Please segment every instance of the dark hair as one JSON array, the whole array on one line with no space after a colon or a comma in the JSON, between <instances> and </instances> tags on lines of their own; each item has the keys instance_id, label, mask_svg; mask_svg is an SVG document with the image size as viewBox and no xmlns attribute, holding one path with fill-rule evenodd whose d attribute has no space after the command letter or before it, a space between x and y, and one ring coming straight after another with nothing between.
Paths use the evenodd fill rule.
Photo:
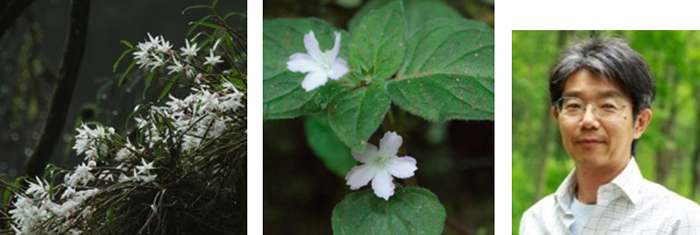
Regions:
<instances>
[{"instance_id":1,"label":"dark hair","mask_svg":"<svg viewBox=\"0 0 700 235\"><path fill-rule=\"evenodd\" d=\"M549 78L550 86L550 99L552 104L561 98L565 83L570 76L581 69L585 69L596 74L601 75L618 86L632 102L633 122L641 111L650 107L655 97L656 86L651 72L645 60L623 40L618 38L599 38L595 37L572 45L566 49L550 72ZM636 153L637 139L632 142L632 156Z\"/></svg>"}]
</instances>

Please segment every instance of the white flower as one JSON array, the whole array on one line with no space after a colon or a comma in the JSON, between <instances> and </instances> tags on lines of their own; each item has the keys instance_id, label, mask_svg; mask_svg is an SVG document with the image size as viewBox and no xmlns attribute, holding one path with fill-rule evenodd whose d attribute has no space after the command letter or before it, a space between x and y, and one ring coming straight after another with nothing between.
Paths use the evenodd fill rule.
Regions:
<instances>
[{"instance_id":1,"label":"white flower","mask_svg":"<svg viewBox=\"0 0 700 235\"><path fill-rule=\"evenodd\" d=\"M86 166L84 162L83 164L79 165L72 174L68 175L68 180L67 185L72 187L76 187L78 184L85 185L89 182L95 180L95 176L89 171L93 169L91 167L87 166Z\"/></svg>"},{"instance_id":2,"label":"white flower","mask_svg":"<svg viewBox=\"0 0 700 235\"><path fill-rule=\"evenodd\" d=\"M155 167L153 167L153 162L148 163L144 160L146 159L141 159L142 161L142 165L140 166L136 166L136 169L133 170L134 175L131 179L137 179L147 183L152 181L156 179L157 174L152 175L149 171L153 169L155 169Z\"/></svg>"},{"instance_id":3,"label":"white flower","mask_svg":"<svg viewBox=\"0 0 700 235\"><path fill-rule=\"evenodd\" d=\"M117 153L115 157L115 160L118 161L123 162L131 158L132 156L132 154L130 150L126 148L121 148Z\"/></svg>"},{"instance_id":4,"label":"white flower","mask_svg":"<svg viewBox=\"0 0 700 235\"><path fill-rule=\"evenodd\" d=\"M221 40L221 38L217 39L217 40L211 49L212 50L216 50L216 49L218 46Z\"/></svg>"},{"instance_id":5,"label":"white flower","mask_svg":"<svg viewBox=\"0 0 700 235\"><path fill-rule=\"evenodd\" d=\"M148 163L144 160L146 159L141 159L142 161L142 165L140 166L136 166L136 170L137 169L139 174L144 173L149 174L148 171L149 171L156 168L153 167L153 162Z\"/></svg>"},{"instance_id":6,"label":"white flower","mask_svg":"<svg viewBox=\"0 0 700 235\"><path fill-rule=\"evenodd\" d=\"M184 65L180 64L173 56L173 59L174 65L171 65L166 68L170 70L171 71L167 74L169 75L173 73L178 73L182 71L184 67L182 66Z\"/></svg>"},{"instance_id":7,"label":"white flower","mask_svg":"<svg viewBox=\"0 0 700 235\"><path fill-rule=\"evenodd\" d=\"M76 129L79 132L76 136L76 141L73 149L76 149L77 154L79 155L85 152L85 153L90 152L90 149L95 149L96 145L96 141L100 139L110 140L115 133L114 129L110 127L106 129L101 126L97 126L94 130L85 124L83 122L80 127ZM101 152L99 153L104 154L106 150L106 146L101 144L100 148Z\"/></svg>"},{"instance_id":8,"label":"white flower","mask_svg":"<svg viewBox=\"0 0 700 235\"><path fill-rule=\"evenodd\" d=\"M315 89L325 84L329 78L337 80L348 72L346 61L341 58L337 58L340 48L341 34L335 31L335 43L333 49L322 52L312 30L309 33L304 36L304 44L307 50L308 54L300 53L296 53L290 56L290 59L287 63L287 69L293 72L297 72L308 73L303 80L301 85L307 92Z\"/></svg>"},{"instance_id":9,"label":"white flower","mask_svg":"<svg viewBox=\"0 0 700 235\"><path fill-rule=\"evenodd\" d=\"M204 64L205 65L209 64L210 65L214 66L218 63L220 63L224 61L220 59L222 57L220 56L214 56L213 51L214 50L210 50L210 56L209 56L205 58L206 60Z\"/></svg>"},{"instance_id":10,"label":"white flower","mask_svg":"<svg viewBox=\"0 0 700 235\"><path fill-rule=\"evenodd\" d=\"M61 199L64 199L72 197L75 192L75 188L68 186L64 191L64 192L61 197Z\"/></svg>"},{"instance_id":11,"label":"white flower","mask_svg":"<svg viewBox=\"0 0 700 235\"><path fill-rule=\"evenodd\" d=\"M387 132L380 141L379 148L369 143L363 152L359 153L354 150L351 151L353 157L365 165L355 166L346 176L347 183L352 190L356 190L372 181L372 188L377 196L386 200L393 195L395 186L392 181L392 175L398 178L407 178L412 177L417 169L415 159L409 156L403 157L397 157L396 155L402 143L402 137L393 132Z\"/></svg>"},{"instance_id":12,"label":"white flower","mask_svg":"<svg viewBox=\"0 0 700 235\"><path fill-rule=\"evenodd\" d=\"M150 58L152 57L148 51L147 50L143 50L141 51L137 51L133 53L135 59L137 59L137 60L136 64L140 65L139 68L142 68L148 64L151 63L151 59ZM138 47L143 48L145 45L144 46L141 42Z\"/></svg>"},{"instance_id":13,"label":"white flower","mask_svg":"<svg viewBox=\"0 0 700 235\"><path fill-rule=\"evenodd\" d=\"M164 65L164 63L163 59L158 56L153 56L154 60L152 60L148 65L147 63L147 67L149 66L153 66L151 70L152 71L159 67Z\"/></svg>"},{"instance_id":14,"label":"white flower","mask_svg":"<svg viewBox=\"0 0 700 235\"><path fill-rule=\"evenodd\" d=\"M157 46L159 43L159 38L158 36L154 37L151 36L149 31L148 33L147 31L147 34L149 38L150 42L145 42L149 45L153 46Z\"/></svg>"},{"instance_id":15,"label":"white flower","mask_svg":"<svg viewBox=\"0 0 700 235\"><path fill-rule=\"evenodd\" d=\"M26 191L26 195L31 195L36 198L41 198L45 197L48 193L49 190L48 190L47 186L49 186L48 182L45 181L41 179L37 176L36 179L37 180L37 184L34 183L30 181L26 181L29 183L29 187Z\"/></svg>"},{"instance_id":16,"label":"white flower","mask_svg":"<svg viewBox=\"0 0 700 235\"><path fill-rule=\"evenodd\" d=\"M179 49L183 52L179 55L183 56L192 57L196 57L197 55L198 48L195 47L197 47L197 43L195 43L190 46L189 42L188 40L184 40L186 41L186 47L182 47Z\"/></svg>"},{"instance_id":17,"label":"white flower","mask_svg":"<svg viewBox=\"0 0 700 235\"><path fill-rule=\"evenodd\" d=\"M188 78L192 78L194 77L195 69L192 67L188 65L186 65L184 69L186 72L186 74Z\"/></svg>"},{"instance_id":18,"label":"white flower","mask_svg":"<svg viewBox=\"0 0 700 235\"><path fill-rule=\"evenodd\" d=\"M164 40L163 36L161 34L160 39L160 44L157 44L156 51L164 53L170 50L172 46L168 41Z\"/></svg>"}]
</instances>

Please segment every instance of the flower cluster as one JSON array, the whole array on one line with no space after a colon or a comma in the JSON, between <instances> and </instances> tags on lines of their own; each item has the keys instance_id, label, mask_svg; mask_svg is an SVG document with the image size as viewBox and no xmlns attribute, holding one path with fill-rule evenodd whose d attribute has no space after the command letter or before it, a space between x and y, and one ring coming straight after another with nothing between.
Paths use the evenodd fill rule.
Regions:
<instances>
[{"instance_id":1,"label":"flower cluster","mask_svg":"<svg viewBox=\"0 0 700 235\"><path fill-rule=\"evenodd\" d=\"M73 147L76 151L78 155L85 153L89 158L93 160L97 158L98 154L102 155L106 154L106 150L107 146L97 141L103 139L110 140L111 136L115 134L114 128L106 128L99 126L93 130L88 127L83 123L80 128L77 129L78 133L76 136L76 142Z\"/></svg>"},{"instance_id":2,"label":"flower cluster","mask_svg":"<svg viewBox=\"0 0 700 235\"><path fill-rule=\"evenodd\" d=\"M140 68L146 67L152 71L160 67L165 67L169 70L168 75L175 73L179 73L183 72L190 78L194 77L198 69L197 65L199 61L204 66L214 66L223 62L220 55L214 55L221 39L217 40L213 47L211 47L209 55L203 61L197 59L197 53L201 48L197 48L197 43L192 40L185 40L185 47L181 47L179 53L172 48L172 44L161 35L154 37L149 33L146 41L138 43L135 52L133 52L133 56Z\"/></svg>"},{"instance_id":3,"label":"flower cluster","mask_svg":"<svg viewBox=\"0 0 700 235\"><path fill-rule=\"evenodd\" d=\"M162 153L172 153L173 149L180 152L175 156L198 157L192 153L203 147L204 143L230 131L232 127L238 125L236 112L245 108L244 93L226 78L226 72L217 73L205 71L197 66L214 66L222 62L221 57L215 55L219 40L212 46L206 58L197 58L197 43L186 40L179 54L172 49L172 45L161 36L153 37L148 33L149 40L138 44L138 51L134 52L136 63L151 70L168 65L169 74L182 73L195 80L189 94L183 100L170 95L170 100L163 105L136 106L135 112L146 110L146 115L135 119L140 137L133 142L126 136L121 136L111 127L106 127L99 124L81 124L76 130L75 143L73 147L78 155L84 156L83 162L70 171L64 171L65 175L63 182L55 186L50 186L45 180L37 178L37 183L29 182L29 187L23 192L16 194L14 204L15 208L9 211L14 222L13 228L17 234L77 234L83 232L71 225L91 215L95 208L85 205L85 201L100 194L108 187L117 184L126 184L136 186L158 185L159 173L162 167L158 162L166 157ZM174 142L178 147L172 147Z\"/></svg>"},{"instance_id":4,"label":"flower cluster","mask_svg":"<svg viewBox=\"0 0 700 235\"><path fill-rule=\"evenodd\" d=\"M180 140L182 150L186 152L197 148L203 140L214 138L218 136L229 127L235 117L229 114L236 111L244 106L241 100L244 94L237 89L232 83L224 79L220 82L221 88L217 88L202 82L199 87L195 87L191 89L192 93L183 99L180 99L170 96L170 101L166 102L166 106L161 106L153 107L150 117L164 117L172 121L173 130L160 131L157 124L141 118L135 118L139 128L148 130L146 140L151 147L156 144L166 142L172 137L178 137L183 136Z\"/></svg>"},{"instance_id":5,"label":"flower cluster","mask_svg":"<svg viewBox=\"0 0 700 235\"><path fill-rule=\"evenodd\" d=\"M24 195L19 194L15 195L15 208L9 211L13 219L19 227L12 225L12 229L18 234L34 234L41 230L43 234L79 234L80 231L69 227L69 223L61 223L58 221L49 225L43 224L53 218L60 220L70 220L77 213L78 217L82 217L89 216L92 212L93 208L88 207L82 208L78 206L86 200L99 192L98 188L79 190L69 187L65 189L61 197L62 202L54 201L49 193L51 190L48 182L42 179L36 178L37 182L27 181L29 186Z\"/></svg>"}]
</instances>

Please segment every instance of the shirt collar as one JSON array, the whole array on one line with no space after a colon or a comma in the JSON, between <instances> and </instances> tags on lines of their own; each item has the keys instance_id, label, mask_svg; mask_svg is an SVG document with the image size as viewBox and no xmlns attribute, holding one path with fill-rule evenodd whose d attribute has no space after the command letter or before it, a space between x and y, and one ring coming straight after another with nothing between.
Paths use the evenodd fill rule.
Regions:
<instances>
[{"instance_id":1,"label":"shirt collar","mask_svg":"<svg viewBox=\"0 0 700 235\"><path fill-rule=\"evenodd\" d=\"M632 157L623 171L609 183L601 186L598 191L598 197L602 196L606 198L599 198L599 204L601 199L611 201L621 196L626 198L633 204L639 204L641 197L639 188L643 180L643 177L636 162L634 157ZM574 173L576 169L574 168L568 175L555 193L556 204L566 213L570 213L569 206L572 202L576 187L577 181Z\"/></svg>"}]
</instances>

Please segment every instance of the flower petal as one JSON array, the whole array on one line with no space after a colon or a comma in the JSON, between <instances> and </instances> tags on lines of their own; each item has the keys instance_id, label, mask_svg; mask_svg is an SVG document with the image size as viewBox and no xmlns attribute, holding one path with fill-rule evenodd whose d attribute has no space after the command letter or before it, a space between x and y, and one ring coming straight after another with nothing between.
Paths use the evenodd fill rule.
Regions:
<instances>
[{"instance_id":1,"label":"flower petal","mask_svg":"<svg viewBox=\"0 0 700 235\"><path fill-rule=\"evenodd\" d=\"M378 149L377 151L377 147L372 144L368 143L363 152L361 153L358 152L353 149L352 148L351 153L356 160L362 163L366 163L370 157L377 155Z\"/></svg>"},{"instance_id":2,"label":"flower petal","mask_svg":"<svg viewBox=\"0 0 700 235\"><path fill-rule=\"evenodd\" d=\"M387 167L388 172L392 175L398 178L403 178L401 179L412 177L417 169L416 165L416 161L414 158L406 156L408 157L393 157L394 159Z\"/></svg>"},{"instance_id":3,"label":"flower petal","mask_svg":"<svg viewBox=\"0 0 700 235\"><path fill-rule=\"evenodd\" d=\"M308 74L305 77L301 84L302 88L303 88L308 92L317 88L325 84L328 80L327 74L325 72L321 71L313 71Z\"/></svg>"},{"instance_id":4,"label":"flower petal","mask_svg":"<svg viewBox=\"0 0 700 235\"><path fill-rule=\"evenodd\" d=\"M376 173L372 181L372 187L374 192L377 196L388 200L388 198L394 194L394 190L395 186L392 181L393 179L388 171L382 170L384 171L380 170L376 172Z\"/></svg>"},{"instance_id":5,"label":"flower petal","mask_svg":"<svg viewBox=\"0 0 700 235\"><path fill-rule=\"evenodd\" d=\"M323 54L319 48L319 44L315 36L313 31L310 31L309 34L305 34L304 38L304 42L305 48L306 48L308 53L314 60L319 61L323 61Z\"/></svg>"},{"instance_id":6,"label":"flower petal","mask_svg":"<svg viewBox=\"0 0 700 235\"><path fill-rule=\"evenodd\" d=\"M356 190L363 186L368 184L369 182L375 175L378 170L378 168L367 165L359 165L361 166L356 166L352 168L350 172L346 175L345 179L347 180L346 184L349 185L352 190Z\"/></svg>"},{"instance_id":7,"label":"flower petal","mask_svg":"<svg viewBox=\"0 0 700 235\"><path fill-rule=\"evenodd\" d=\"M335 59L334 63L331 69L328 73L328 77L332 79L337 80L347 73L349 69L348 69L346 61L341 58L336 58L338 59Z\"/></svg>"},{"instance_id":8,"label":"flower petal","mask_svg":"<svg viewBox=\"0 0 700 235\"><path fill-rule=\"evenodd\" d=\"M291 56L289 61L287 63L287 69L293 72L300 72L304 73L321 70L317 62L316 63L310 55L301 53L296 53Z\"/></svg>"},{"instance_id":9,"label":"flower petal","mask_svg":"<svg viewBox=\"0 0 700 235\"><path fill-rule=\"evenodd\" d=\"M402 144L402 137L398 135L394 132L386 132L382 139L380 140L379 149L379 154L383 156L396 156L397 153L399 149Z\"/></svg>"},{"instance_id":10,"label":"flower petal","mask_svg":"<svg viewBox=\"0 0 700 235\"><path fill-rule=\"evenodd\" d=\"M341 34L338 32L334 32L335 36L335 41L333 49L332 49L328 55L330 56L328 59L330 62L338 56L341 44Z\"/></svg>"}]
</instances>

